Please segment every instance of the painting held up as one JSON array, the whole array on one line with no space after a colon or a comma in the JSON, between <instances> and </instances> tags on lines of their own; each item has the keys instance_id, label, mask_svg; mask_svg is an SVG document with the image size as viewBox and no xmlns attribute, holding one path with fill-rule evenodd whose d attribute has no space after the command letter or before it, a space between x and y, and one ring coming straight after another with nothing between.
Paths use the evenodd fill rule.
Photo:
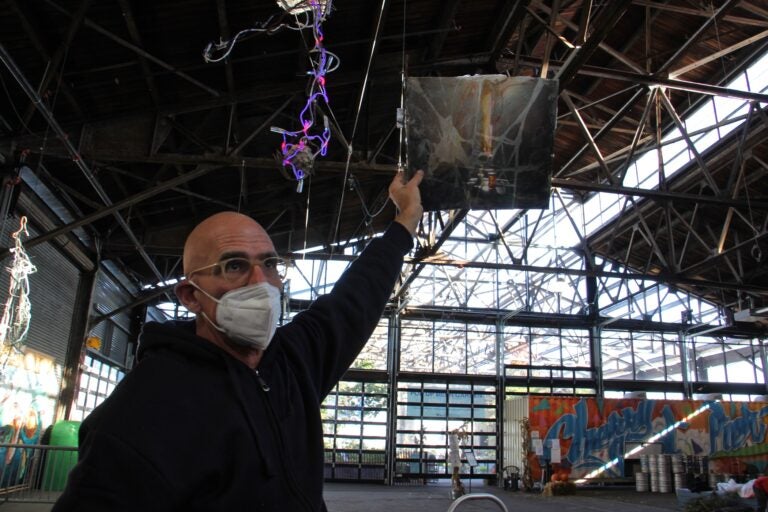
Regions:
<instances>
[{"instance_id":1,"label":"painting held up","mask_svg":"<svg viewBox=\"0 0 768 512\"><path fill-rule=\"evenodd\" d=\"M556 120L558 85L557 80L499 75L460 77L413 77L407 79L405 97L407 140L408 174L423 168L425 177L421 185L422 202L426 211L459 208L482 209L523 208L547 208L549 203L552 153Z\"/></svg>"}]
</instances>

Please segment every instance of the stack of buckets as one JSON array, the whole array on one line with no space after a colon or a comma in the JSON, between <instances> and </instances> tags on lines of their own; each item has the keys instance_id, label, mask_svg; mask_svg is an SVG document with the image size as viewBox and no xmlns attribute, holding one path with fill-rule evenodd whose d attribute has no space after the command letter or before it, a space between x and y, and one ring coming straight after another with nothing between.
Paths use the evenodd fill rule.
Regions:
<instances>
[{"instance_id":1,"label":"stack of buckets","mask_svg":"<svg viewBox=\"0 0 768 512\"><path fill-rule=\"evenodd\" d=\"M681 455L653 454L641 455L641 471L635 474L636 484L636 491L641 492L654 492L667 493L679 488L685 488L688 473L706 474L708 462L706 457L689 457Z\"/></svg>"}]
</instances>

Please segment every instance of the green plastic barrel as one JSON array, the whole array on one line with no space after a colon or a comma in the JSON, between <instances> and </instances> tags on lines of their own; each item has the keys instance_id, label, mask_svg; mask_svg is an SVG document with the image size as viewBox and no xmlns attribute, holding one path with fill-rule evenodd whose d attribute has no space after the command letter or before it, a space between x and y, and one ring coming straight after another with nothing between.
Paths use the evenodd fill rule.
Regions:
<instances>
[{"instance_id":1,"label":"green plastic barrel","mask_svg":"<svg viewBox=\"0 0 768 512\"><path fill-rule=\"evenodd\" d=\"M44 464L45 464L42 485L42 489L48 491L60 491L64 489L69 472L77 462L77 451L51 449L48 452ZM59 421L53 425L50 435L50 440L49 445L53 447L78 447L78 434L80 425L80 421Z\"/></svg>"}]
</instances>

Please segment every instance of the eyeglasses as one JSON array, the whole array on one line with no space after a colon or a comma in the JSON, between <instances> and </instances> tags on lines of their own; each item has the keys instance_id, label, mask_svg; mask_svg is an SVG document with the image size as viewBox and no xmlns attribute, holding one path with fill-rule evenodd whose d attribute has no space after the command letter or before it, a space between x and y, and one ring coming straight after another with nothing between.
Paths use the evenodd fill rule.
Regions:
<instances>
[{"instance_id":1,"label":"eyeglasses","mask_svg":"<svg viewBox=\"0 0 768 512\"><path fill-rule=\"evenodd\" d=\"M251 275L254 264L259 266L267 279L276 279L283 280L287 274L288 262L283 258L275 256L276 257L268 257L262 260L256 259L252 260L244 257L238 257L228 258L220 261L197 269L187 274L188 279L194 274L210 269L210 274L217 277L221 277L231 283L242 281Z\"/></svg>"}]
</instances>

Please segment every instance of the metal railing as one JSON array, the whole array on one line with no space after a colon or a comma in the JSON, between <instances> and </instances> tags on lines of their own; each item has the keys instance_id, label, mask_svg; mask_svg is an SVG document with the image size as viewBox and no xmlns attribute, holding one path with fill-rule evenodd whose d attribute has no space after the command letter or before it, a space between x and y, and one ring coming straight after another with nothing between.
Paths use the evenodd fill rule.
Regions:
<instances>
[{"instance_id":1,"label":"metal railing","mask_svg":"<svg viewBox=\"0 0 768 512\"><path fill-rule=\"evenodd\" d=\"M0 503L7 502L54 503L64 488L69 472L77 461L77 447L24 444L0 443Z\"/></svg>"},{"instance_id":2,"label":"metal railing","mask_svg":"<svg viewBox=\"0 0 768 512\"><path fill-rule=\"evenodd\" d=\"M462 504L467 501L474 500L486 500L490 501L494 503L504 512L508 512L508 510L504 503L497 497L491 494L483 493L478 493L474 494L468 494L460 497L453 502L449 508L447 512L453 512Z\"/></svg>"}]
</instances>

